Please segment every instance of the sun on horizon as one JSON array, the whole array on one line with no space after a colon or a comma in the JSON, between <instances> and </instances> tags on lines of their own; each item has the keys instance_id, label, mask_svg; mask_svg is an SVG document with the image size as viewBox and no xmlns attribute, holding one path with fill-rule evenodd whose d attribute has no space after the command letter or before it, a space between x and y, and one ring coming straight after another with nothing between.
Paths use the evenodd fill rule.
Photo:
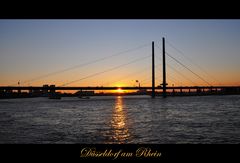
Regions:
<instances>
[{"instance_id":1,"label":"sun on horizon","mask_svg":"<svg viewBox=\"0 0 240 163\"><path fill-rule=\"evenodd\" d=\"M120 86L118 89L113 92L117 93L125 93L125 92Z\"/></svg>"}]
</instances>

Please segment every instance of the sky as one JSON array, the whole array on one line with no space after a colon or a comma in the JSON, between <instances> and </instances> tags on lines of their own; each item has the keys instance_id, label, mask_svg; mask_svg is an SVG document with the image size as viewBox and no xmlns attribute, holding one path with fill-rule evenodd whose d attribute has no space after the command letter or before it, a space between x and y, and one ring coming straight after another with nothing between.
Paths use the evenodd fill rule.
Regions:
<instances>
[{"instance_id":1,"label":"sky","mask_svg":"<svg viewBox=\"0 0 240 163\"><path fill-rule=\"evenodd\" d=\"M44 84L54 84L59 86L135 86L139 84L143 86L151 86L151 43L153 40L155 44L156 86L162 83L162 37L166 38L166 52L186 66L184 67L168 56L166 56L167 68L167 83L170 85L181 86L202 85L240 85L240 20L218 20L210 19L206 20L202 19L197 20L191 19L186 20L164 19L126 19L107 19L91 20L83 19L60 19L56 20L52 19L30 19L26 20L22 19L17 20L13 19L9 20L0 20L0 86L17 85L19 80L21 86L40 86Z\"/></svg>"}]
</instances>

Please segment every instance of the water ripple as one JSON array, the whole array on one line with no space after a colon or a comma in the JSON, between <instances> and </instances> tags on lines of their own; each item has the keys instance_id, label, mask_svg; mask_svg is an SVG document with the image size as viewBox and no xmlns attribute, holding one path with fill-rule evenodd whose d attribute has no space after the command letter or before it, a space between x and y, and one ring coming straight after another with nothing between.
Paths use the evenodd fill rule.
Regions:
<instances>
[{"instance_id":1,"label":"water ripple","mask_svg":"<svg viewBox=\"0 0 240 163\"><path fill-rule=\"evenodd\" d=\"M167 144L172 143L176 144L187 143L239 143L240 139L240 96L236 95L232 96L206 96L184 97L169 97L165 99L160 98L152 99L147 96L113 97L94 97L87 100L83 100L76 98L62 98L62 100L52 100L45 98L15 99L4 99L0 100L0 143L49 143L53 144L66 143L80 144L103 143L109 144L130 143L156 143Z\"/></svg>"}]
</instances>

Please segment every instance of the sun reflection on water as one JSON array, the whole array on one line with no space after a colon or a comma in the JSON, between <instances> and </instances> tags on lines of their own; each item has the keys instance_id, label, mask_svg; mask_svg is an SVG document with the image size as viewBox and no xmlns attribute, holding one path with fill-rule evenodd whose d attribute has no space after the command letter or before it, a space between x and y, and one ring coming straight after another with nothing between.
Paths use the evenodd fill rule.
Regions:
<instances>
[{"instance_id":1,"label":"sun reflection on water","mask_svg":"<svg viewBox=\"0 0 240 163\"><path fill-rule=\"evenodd\" d=\"M123 100L121 96L118 96L116 99L115 106L113 111L111 123L111 127L113 131L112 138L114 142L115 143L127 143L130 137L130 135L126 119L126 116L124 110L123 104Z\"/></svg>"}]
</instances>

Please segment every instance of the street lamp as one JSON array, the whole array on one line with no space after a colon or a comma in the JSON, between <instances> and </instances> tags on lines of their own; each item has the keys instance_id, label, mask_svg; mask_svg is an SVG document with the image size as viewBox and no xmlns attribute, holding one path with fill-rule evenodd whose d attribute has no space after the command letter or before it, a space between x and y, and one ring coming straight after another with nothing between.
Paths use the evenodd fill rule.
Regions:
<instances>
[{"instance_id":1,"label":"street lamp","mask_svg":"<svg viewBox=\"0 0 240 163\"><path fill-rule=\"evenodd\" d=\"M138 82L139 86L140 88L140 83L137 79L136 82L137 84Z\"/></svg>"}]
</instances>

